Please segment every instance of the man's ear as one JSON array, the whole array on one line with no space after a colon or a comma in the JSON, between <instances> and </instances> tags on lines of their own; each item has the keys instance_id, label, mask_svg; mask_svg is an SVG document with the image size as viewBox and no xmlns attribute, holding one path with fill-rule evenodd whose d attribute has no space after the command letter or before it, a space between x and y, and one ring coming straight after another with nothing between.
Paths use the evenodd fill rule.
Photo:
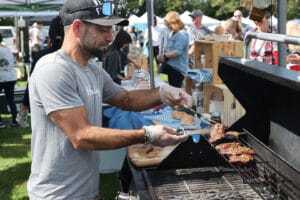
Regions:
<instances>
[{"instance_id":1,"label":"man's ear","mask_svg":"<svg viewBox=\"0 0 300 200\"><path fill-rule=\"evenodd\" d=\"M73 32L76 37L80 37L81 33L81 30L84 24L83 23L81 20L75 19L77 20L74 20L72 24L72 28Z\"/></svg>"}]
</instances>

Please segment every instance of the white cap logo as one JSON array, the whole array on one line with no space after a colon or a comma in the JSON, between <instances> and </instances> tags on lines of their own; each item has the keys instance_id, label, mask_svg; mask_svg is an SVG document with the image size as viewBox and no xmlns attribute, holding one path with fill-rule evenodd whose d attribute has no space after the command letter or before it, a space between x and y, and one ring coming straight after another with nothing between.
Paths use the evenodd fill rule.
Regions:
<instances>
[{"instance_id":1,"label":"white cap logo","mask_svg":"<svg viewBox=\"0 0 300 200\"><path fill-rule=\"evenodd\" d=\"M102 4L97 0L93 0L93 1L95 5L96 7L97 5L96 10L97 14L100 15L101 14L100 11L100 7L98 7Z\"/></svg>"}]
</instances>

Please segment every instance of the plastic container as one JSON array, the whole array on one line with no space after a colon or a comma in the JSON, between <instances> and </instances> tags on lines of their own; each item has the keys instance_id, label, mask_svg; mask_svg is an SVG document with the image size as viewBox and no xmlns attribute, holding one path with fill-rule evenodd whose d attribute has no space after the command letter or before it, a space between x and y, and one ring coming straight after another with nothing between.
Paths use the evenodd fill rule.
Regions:
<instances>
[{"instance_id":1,"label":"plastic container","mask_svg":"<svg viewBox=\"0 0 300 200\"><path fill-rule=\"evenodd\" d=\"M203 95L204 97L203 90L203 84L202 84L198 82L196 84L195 82L194 90L192 92L193 104L195 109L197 113L202 113L203 111Z\"/></svg>"}]
</instances>

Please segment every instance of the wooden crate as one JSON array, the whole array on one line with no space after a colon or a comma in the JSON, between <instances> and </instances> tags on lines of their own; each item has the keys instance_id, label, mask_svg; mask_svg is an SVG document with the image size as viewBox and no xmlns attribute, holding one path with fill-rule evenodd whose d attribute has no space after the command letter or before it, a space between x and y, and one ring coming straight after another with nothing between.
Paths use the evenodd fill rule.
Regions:
<instances>
[{"instance_id":1,"label":"wooden crate","mask_svg":"<svg viewBox=\"0 0 300 200\"><path fill-rule=\"evenodd\" d=\"M213 82L211 83L216 84L220 84L223 82L222 81L218 75L218 70L219 58L223 56L243 57L243 42L241 41L214 41L200 40L195 42L195 69L199 69L203 68L201 61L201 55L205 55L205 64L204 68L212 68Z\"/></svg>"},{"instance_id":2,"label":"wooden crate","mask_svg":"<svg viewBox=\"0 0 300 200\"><path fill-rule=\"evenodd\" d=\"M219 58L223 56L243 57L243 42L239 41L216 41L200 40L195 42L195 68L198 69L206 68L208 69L212 69L213 82L204 84L204 112L208 113L209 109L210 101L212 100L221 101L225 101L225 97L227 100L228 99L227 94L226 98L224 91L220 88L215 86L215 84L222 84L222 81L218 75ZM187 77L185 81L185 87L186 91L190 94L193 92L191 91L192 85L192 80ZM205 55L205 66L202 66L201 59L201 55Z\"/></svg>"},{"instance_id":3,"label":"wooden crate","mask_svg":"<svg viewBox=\"0 0 300 200\"><path fill-rule=\"evenodd\" d=\"M241 104L239 102L233 95L229 89L227 88L225 84L215 84L214 87L222 91L224 99L223 115L223 124L230 126L239 119L245 114L245 110Z\"/></svg>"}]
</instances>

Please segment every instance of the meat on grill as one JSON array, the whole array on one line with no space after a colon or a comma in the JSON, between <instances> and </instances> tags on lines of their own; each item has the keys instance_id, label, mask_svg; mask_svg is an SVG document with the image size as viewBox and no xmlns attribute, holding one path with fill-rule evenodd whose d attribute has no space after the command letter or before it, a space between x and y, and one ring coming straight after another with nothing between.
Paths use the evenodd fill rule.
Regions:
<instances>
[{"instance_id":1,"label":"meat on grill","mask_svg":"<svg viewBox=\"0 0 300 200\"><path fill-rule=\"evenodd\" d=\"M240 155L233 155L229 156L229 162L232 163L249 163L249 162L254 160L254 159L253 155L249 154L242 154Z\"/></svg>"},{"instance_id":2,"label":"meat on grill","mask_svg":"<svg viewBox=\"0 0 300 200\"><path fill-rule=\"evenodd\" d=\"M215 124L211 127L210 136L211 137L213 137L219 134L224 134L226 129L227 129L227 126L223 124L217 123Z\"/></svg>"},{"instance_id":3,"label":"meat on grill","mask_svg":"<svg viewBox=\"0 0 300 200\"><path fill-rule=\"evenodd\" d=\"M248 147L243 146L240 146L236 147L232 147L220 150L220 154L225 155L229 155L227 156L234 155L249 154L255 154L255 151L252 149Z\"/></svg>"},{"instance_id":4,"label":"meat on grill","mask_svg":"<svg viewBox=\"0 0 300 200\"><path fill-rule=\"evenodd\" d=\"M239 147L242 145L240 143L236 142L233 142L229 143L223 143L216 145L216 147L215 148L220 151L225 150L223 149L227 149L233 147L234 148L235 147Z\"/></svg>"},{"instance_id":5,"label":"meat on grill","mask_svg":"<svg viewBox=\"0 0 300 200\"><path fill-rule=\"evenodd\" d=\"M209 142L212 143L213 143L225 138L225 133L221 133L214 135L214 136L209 138Z\"/></svg>"},{"instance_id":6,"label":"meat on grill","mask_svg":"<svg viewBox=\"0 0 300 200\"><path fill-rule=\"evenodd\" d=\"M224 138L225 138L225 131L227 127L226 125L218 123L214 124L211 128L209 142L213 143Z\"/></svg>"}]
</instances>

